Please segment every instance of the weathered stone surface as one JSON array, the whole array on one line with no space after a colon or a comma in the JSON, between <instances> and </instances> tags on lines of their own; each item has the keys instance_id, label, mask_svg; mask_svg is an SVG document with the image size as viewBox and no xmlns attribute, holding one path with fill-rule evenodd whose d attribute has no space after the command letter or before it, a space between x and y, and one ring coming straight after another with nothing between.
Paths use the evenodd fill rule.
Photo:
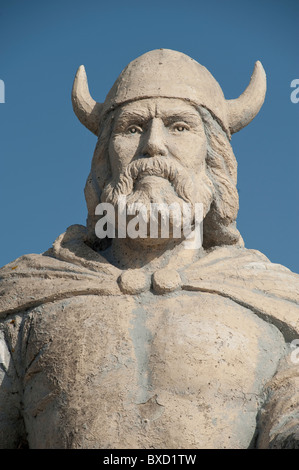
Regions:
<instances>
[{"instance_id":1,"label":"weathered stone surface","mask_svg":"<svg viewBox=\"0 0 299 470\"><path fill-rule=\"evenodd\" d=\"M299 399L298 366L294 361L291 341L299 337L299 276L281 265L273 264L259 251L246 249L236 225L238 198L236 187L237 165L229 140L232 134L248 124L258 112L264 99L266 84L264 71L258 62L246 92L235 100L226 100L217 82L205 68L183 54L162 49L148 53L132 62L120 75L103 104L95 102L89 94L84 68L80 67L75 80L72 97L74 109L81 122L99 137L85 191L88 213L87 227L76 225L69 227L45 254L23 256L3 267L0 274L0 448L24 447L28 443L29 448L146 448L150 449L217 448L298 448ZM94 211L99 202L108 202L116 207L118 194L124 194L131 203L141 202L147 207L152 203L190 203L203 202L203 247L187 249L183 238L142 236L138 238L122 237L100 240L94 235L98 218Z\"/></svg>"},{"instance_id":2,"label":"weathered stone surface","mask_svg":"<svg viewBox=\"0 0 299 470\"><path fill-rule=\"evenodd\" d=\"M179 288L181 285L181 279L179 275L176 271L165 268L157 271L153 275L153 290L159 294L162 294L172 292Z\"/></svg>"},{"instance_id":3,"label":"weathered stone surface","mask_svg":"<svg viewBox=\"0 0 299 470\"><path fill-rule=\"evenodd\" d=\"M125 294L139 294L149 289L151 281L149 276L145 273L139 270L127 270L122 273L119 280L120 290Z\"/></svg>"}]
</instances>

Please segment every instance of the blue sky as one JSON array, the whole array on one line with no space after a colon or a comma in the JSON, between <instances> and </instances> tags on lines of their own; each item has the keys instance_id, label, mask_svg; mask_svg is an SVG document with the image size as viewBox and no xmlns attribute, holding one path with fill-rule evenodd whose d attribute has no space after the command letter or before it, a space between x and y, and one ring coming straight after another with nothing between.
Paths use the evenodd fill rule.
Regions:
<instances>
[{"instance_id":1,"label":"blue sky","mask_svg":"<svg viewBox=\"0 0 299 470\"><path fill-rule=\"evenodd\" d=\"M261 60L267 73L268 87L265 103L260 113L252 123L233 137L231 142L238 162L238 186L240 198L240 208L237 223L247 247L261 251L272 261L299 272L298 245L298 203L299 105L291 102L291 81L299 77L298 49L299 31L299 0L203 0L118 1L108 2L90 0L8 1L0 0L0 77L5 83L5 103L0 105L0 196L1 200L0 267L25 253L40 253L48 249L56 238L71 224L85 224L86 210L83 190L97 138L81 125L73 113L70 96L73 79L78 66L84 64L87 71L91 93L96 101L103 101L113 83L121 71L130 61L147 51L158 48L167 48L184 52L209 69L219 83L228 99L237 98L247 86L256 60Z\"/></svg>"}]
</instances>

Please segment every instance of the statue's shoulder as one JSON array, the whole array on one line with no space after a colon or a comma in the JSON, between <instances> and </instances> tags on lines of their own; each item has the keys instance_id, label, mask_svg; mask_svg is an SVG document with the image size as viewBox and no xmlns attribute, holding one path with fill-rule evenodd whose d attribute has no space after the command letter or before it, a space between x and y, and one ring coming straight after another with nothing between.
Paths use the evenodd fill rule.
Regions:
<instances>
[{"instance_id":1,"label":"statue's shoulder","mask_svg":"<svg viewBox=\"0 0 299 470\"><path fill-rule=\"evenodd\" d=\"M4 318L9 314L23 311L41 304L78 295L119 295L118 285L116 281L119 274L119 270L110 265L103 257L89 248L84 242L84 226L70 226L64 234L60 235L49 250L42 254L30 254L22 256L6 265L0 269L0 318Z\"/></svg>"},{"instance_id":2,"label":"statue's shoulder","mask_svg":"<svg viewBox=\"0 0 299 470\"><path fill-rule=\"evenodd\" d=\"M211 292L227 297L248 308L261 317L279 327L287 339L298 337L299 331L299 275L279 264L272 263L265 255L258 251L241 247L224 246L213 249L191 266L187 267L182 274L185 284L185 289Z\"/></svg>"}]
</instances>

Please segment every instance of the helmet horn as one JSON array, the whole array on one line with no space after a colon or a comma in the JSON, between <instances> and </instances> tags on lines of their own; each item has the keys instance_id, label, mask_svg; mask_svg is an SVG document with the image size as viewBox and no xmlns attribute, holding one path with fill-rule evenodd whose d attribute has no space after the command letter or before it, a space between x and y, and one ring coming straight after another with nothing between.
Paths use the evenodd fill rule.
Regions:
<instances>
[{"instance_id":1,"label":"helmet horn","mask_svg":"<svg viewBox=\"0 0 299 470\"><path fill-rule=\"evenodd\" d=\"M237 132L250 123L258 113L264 101L266 92L266 75L263 66L259 60L255 64L254 70L249 84L245 91L237 99L227 100L228 114L228 119L230 131L232 134Z\"/></svg>"},{"instance_id":2,"label":"helmet horn","mask_svg":"<svg viewBox=\"0 0 299 470\"><path fill-rule=\"evenodd\" d=\"M72 101L73 109L76 115L80 121L84 126L96 135L98 135L98 130L101 112L103 107L103 104L96 102L91 96L89 91L87 77L85 68L82 64L78 69L74 81L72 91Z\"/></svg>"}]
</instances>

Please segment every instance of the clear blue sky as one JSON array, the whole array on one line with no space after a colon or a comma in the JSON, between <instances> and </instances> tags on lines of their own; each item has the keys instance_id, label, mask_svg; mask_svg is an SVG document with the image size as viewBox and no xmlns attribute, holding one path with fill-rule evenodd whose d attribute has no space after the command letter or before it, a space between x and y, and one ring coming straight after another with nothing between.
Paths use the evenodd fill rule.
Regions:
<instances>
[{"instance_id":1,"label":"clear blue sky","mask_svg":"<svg viewBox=\"0 0 299 470\"><path fill-rule=\"evenodd\" d=\"M299 41L299 0L174 0L128 1L62 0L42 1L0 0L0 77L5 83L5 104L0 104L0 155L1 161L0 194L1 199L0 266L26 253L40 253L48 249L57 236L73 223L85 224L86 209L83 191L97 138L81 125L73 113L70 98L72 83L77 67L83 63L86 67L91 93L96 100L103 101L114 81L128 62L147 51L158 48L168 48L184 52L208 68L220 84L227 99L236 98L247 86L256 60L261 60L267 73L268 89L265 104L256 119L243 130L233 136L232 145L238 161L238 184L240 199L238 226L247 246L261 251L272 261L284 265L299 273L298 244L298 207L299 141L298 137L299 105L290 101L290 82L299 76L298 45Z\"/></svg>"}]
</instances>

